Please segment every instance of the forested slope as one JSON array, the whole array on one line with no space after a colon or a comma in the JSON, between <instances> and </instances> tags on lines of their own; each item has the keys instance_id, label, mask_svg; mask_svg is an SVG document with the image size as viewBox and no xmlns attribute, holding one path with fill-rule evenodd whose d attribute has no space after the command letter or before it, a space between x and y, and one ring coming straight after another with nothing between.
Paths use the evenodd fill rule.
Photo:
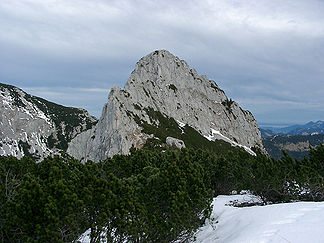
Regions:
<instances>
[{"instance_id":1,"label":"forested slope","mask_svg":"<svg viewBox=\"0 0 324 243\"><path fill-rule=\"evenodd\" d=\"M311 149L309 158L301 161L293 160L287 153L281 160L271 159L256 151L259 156L253 156L238 148L221 155L216 155L202 150L162 148L146 148L139 150L132 150L130 155L117 155L104 161L83 163L66 155L50 157L38 163L26 157L19 160L13 157L0 157L0 239L4 242L75 242L85 230L91 229L92 242L98 242L103 237L108 242L172 242L189 239L210 215L211 210L210 205L212 198L220 194L229 194L234 190L248 189L254 194L261 197L264 203L288 202L294 200L324 200L324 146L320 145L317 149Z\"/></svg>"}]
</instances>

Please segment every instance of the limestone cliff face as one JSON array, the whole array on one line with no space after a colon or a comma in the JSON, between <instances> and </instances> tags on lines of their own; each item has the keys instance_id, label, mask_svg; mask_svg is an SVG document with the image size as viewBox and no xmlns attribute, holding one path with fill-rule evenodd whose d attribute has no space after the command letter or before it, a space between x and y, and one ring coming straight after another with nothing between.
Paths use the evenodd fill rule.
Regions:
<instances>
[{"instance_id":1,"label":"limestone cliff face","mask_svg":"<svg viewBox=\"0 0 324 243\"><path fill-rule=\"evenodd\" d=\"M160 120L155 118L152 114L160 114L177 122L180 129L186 125L193 128L209 140L222 139L236 145L243 146L248 149L255 146L262 148L261 135L256 121L250 112L242 110L237 103L227 98L223 90L219 88L215 82L202 75L198 75L196 71L190 68L187 63L165 50L153 52L138 61L124 88L115 87L111 89L107 103L103 109L102 115L98 123L93 129L79 135L69 143L68 153L80 159L98 161L114 155L118 153L127 154L132 146L137 147L143 146L147 139L156 136L145 130L147 126L159 126Z\"/></svg>"},{"instance_id":2,"label":"limestone cliff face","mask_svg":"<svg viewBox=\"0 0 324 243\"><path fill-rule=\"evenodd\" d=\"M25 155L30 156L38 160L60 151L66 151L68 142L78 134L92 127L97 122L96 118L90 116L85 110L74 108L61 106L37 97L29 95L22 90L13 86L0 83L0 149L0 154L5 156L10 155L20 158Z\"/></svg>"}]
</instances>

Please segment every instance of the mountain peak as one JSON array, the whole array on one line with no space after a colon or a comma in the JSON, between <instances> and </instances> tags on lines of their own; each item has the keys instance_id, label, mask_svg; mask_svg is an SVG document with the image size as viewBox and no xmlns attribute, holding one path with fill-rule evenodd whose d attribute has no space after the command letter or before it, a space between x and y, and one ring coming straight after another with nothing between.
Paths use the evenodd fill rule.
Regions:
<instances>
[{"instance_id":1,"label":"mountain peak","mask_svg":"<svg viewBox=\"0 0 324 243\"><path fill-rule=\"evenodd\" d=\"M135 68L128 79L124 89L126 92L133 93L135 97L139 93L145 93L145 95L152 97L163 94L173 98L172 94L176 94L177 97L187 90L191 90L200 95L207 96L208 99L215 100L221 102L227 99L224 93L213 80L209 80L205 75L198 75L195 69L190 68L188 64L183 60L166 50L159 50L153 52L142 58L136 63ZM170 90L174 92L170 94Z\"/></svg>"},{"instance_id":2,"label":"mountain peak","mask_svg":"<svg viewBox=\"0 0 324 243\"><path fill-rule=\"evenodd\" d=\"M143 60L147 61L149 59L157 59L161 58L172 59L179 59L178 57L174 55L170 52L167 50L162 49L160 50L156 50L141 58L139 61L140 63Z\"/></svg>"},{"instance_id":3,"label":"mountain peak","mask_svg":"<svg viewBox=\"0 0 324 243\"><path fill-rule=\"evenodd\" d=\"M166 136L185 141L187 143L196 143L187 139L185 131L196 134L194 140L201 139L201 143L196 146L201 146L209 140L222 139L236 146L241 145L248 149L253 146L262 147L260 132L254 118L250 112L242 110L237 103L227 98L224 91L220 89L214 81L210 80L205 75L200 75L184 61L165 50L157 50L140 59L137 63L126 84L124 89L113 88L109 96L108 102L104 107L102 115L95 129L80 135L70 142L68 151L72 156L96 161L104 159L118 153L127 154L132 146L139 148L143 146L148 139L157 138L161 144L166 144Z\"/></svg>"},{"instance_id":4,"label":"mountain peak","mask_svg":"<svg viewBox=\"0 0 324 243\"><path fill-rule=\"evenodd\" d=\"M157 64L155 65L167 64L171 64L171 63L176 61L180 61L180 59L179 58L168 51L166 50L156 50L143 57L136 63L135 69L145 66L148 63Z\"/></svg>"},{"instance_id":5,"label":"mountain peak","mask_svg":"<svg viewBox=\"0 0 324 243\"><path fill-rule=\"evenodd\" d=\"M188 64L185 61L181 60L176 56L172 54L166 50L157 50L147 55L142 58L136 63L135 68L127 82L125 86L125 90L129 85L130 87L133 83L137 84L146 80L142 80L144 79L149 80L154 82L158 85L162 83L169 78L171 78L170 75L176 76L180 72L185 73L185 72L189 73L190 71Z\"/></svg>"}]
</instances>

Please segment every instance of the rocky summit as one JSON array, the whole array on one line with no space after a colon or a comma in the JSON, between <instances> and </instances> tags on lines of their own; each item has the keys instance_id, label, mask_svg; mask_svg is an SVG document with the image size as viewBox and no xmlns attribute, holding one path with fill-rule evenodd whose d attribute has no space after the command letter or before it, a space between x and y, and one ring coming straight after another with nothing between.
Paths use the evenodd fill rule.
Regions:
<instances>
[{"instance_id":1,"label":"rocky summit","mask_svg":"<svg viewBox=\"0 0 324 243\"><path fill-rule=\"evenodd\" d=\"M68 142L78 134L90 128L97 123L97 119L89 115L88 112L82 109L62 106L48 101L38 97L29 95L22 90L13 86L0 83L0 108L1 112L0 121L0 155L5 156L11 155L20 158L25 155L33 158L36 160L40 160L52 154L58 153L60 151L66 151Z\"/></svg>"},{"instance_id":2,"label":"rocky summit","mask_svg":"<svg viewBox=\"0 0 324 243\"><path fill-rule=\"evenodd\" d=\"M256 121L250 112L242 109L238 104L227 97L224 92L216 83L205 76L197 74L195 70L190 68L187 63L165 50L159 50L151 53L138 61L124 88L112 87L107 102L104 106L101 117L96 126L78 135L72 139L68 146L67 152L78 159L98 161L119 153L128 154L131 147L139 148L148 142L163 146L167 144L179 147L189 147L210 146L210 142L221 140L225 141L235 146L239 146L253 154L252 147L258 147L262 149L261 135Z\"/></svg>"}]
</instances>

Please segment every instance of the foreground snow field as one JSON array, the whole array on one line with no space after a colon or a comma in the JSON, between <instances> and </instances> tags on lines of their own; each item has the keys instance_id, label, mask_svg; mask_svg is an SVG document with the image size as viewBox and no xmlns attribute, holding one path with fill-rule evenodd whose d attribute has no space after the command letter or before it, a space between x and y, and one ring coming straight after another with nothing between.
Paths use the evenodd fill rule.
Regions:
<instances>
[{"instance_id":1,"label":"foreground snow field","mask_svg":"<svg viewBox=\"0 0 324 243\"><path fill-rule=\"evenodd\" d=\"M278 243L324 243L324 202L300 202L269 205L265 206L239 207L232 206L234 202L257 202L260 200L252 195L246 194L244 195L219 196L213 199L213 211L211 216L211 220L207 220L205 226L201 227L197 233L195 243L212 243L216 242L225 243L265 243L269 242ZM83 243L89 243L90 241L88 234L91 233L87 230L79 240Z\"/></svg>"},{"instance_id":2,"label":"foreground snow field","mask_svg":"<svg viewBox=\"0 0 324 243\"><path fill-rule=\"evenodd\" d=\"M241 202L254 201L258 199L250 195L233 195L231 196L219 196L214 199L213 204L212 220L208 221L199 231L195 242L204 243L217 242L234 243L258 243L275 242L306 243L310 242L315 243L324 242L324 202L301 202L249 207L239 208L227 205L232 201L237 200Z\"/></svg>"}]
</instances>

